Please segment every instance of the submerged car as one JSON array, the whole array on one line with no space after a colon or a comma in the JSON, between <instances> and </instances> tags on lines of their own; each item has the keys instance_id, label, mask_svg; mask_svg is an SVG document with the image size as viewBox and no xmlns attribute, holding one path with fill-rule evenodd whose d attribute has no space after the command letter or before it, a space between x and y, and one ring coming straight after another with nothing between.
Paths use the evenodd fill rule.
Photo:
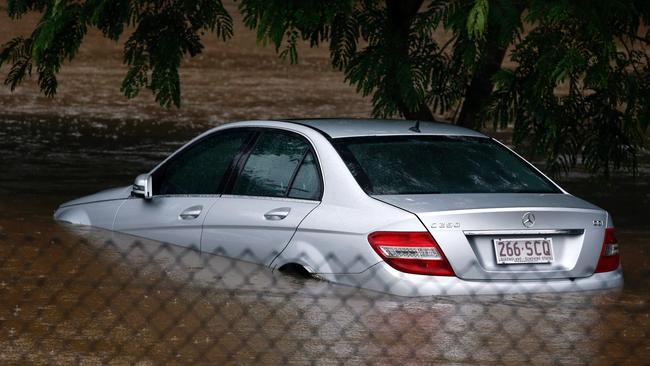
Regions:
<instances>
[{"instance_id":1,"label":"submerged car","mask_svg":"<svg viewBox=\"0 0 650 366\"><path fill-rule=\"evenodd\" d=\"M480 133L451 124L397 120L309 119L278 121L245 121L218 126L189 142L148 173L137 177L134 185L108 190L62 204L53 216L59 221L98 227L183 246L195 246L201 251L257 263L276 269L299 266L310 273L336 283L407 296L579 291L622 287L623 277L612 218L606 211L568 193L532 165L499 142Z\"/></svg>"}]
</instances>

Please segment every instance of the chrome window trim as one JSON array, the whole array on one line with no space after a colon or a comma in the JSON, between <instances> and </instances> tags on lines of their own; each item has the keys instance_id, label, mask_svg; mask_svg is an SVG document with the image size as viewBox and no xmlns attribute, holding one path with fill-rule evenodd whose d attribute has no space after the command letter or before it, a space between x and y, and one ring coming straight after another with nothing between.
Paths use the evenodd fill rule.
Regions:
<instances>
[{"instance_id":1,"label":"chrome window trim","mask_svg":"<svg viewBox=\"0 0 650 366\"><path fill-rule=\"evenodd\" d=\"M312 203L321 202L321 200L314 200L302 199L286 197L260 196L242 195L230 194L224 194L219 197L224 198L229 198L252 199L259 199L275 201L292 202Z\"/></svg>"},{"instance_id":2,"label":"chrome window trim","mask_svg":"<svg viewBox=\"0 0 650 366\"><path fill-rule=\"evenodd\" d=\"M223 196L220 194L165 194L163 195L155 195L151 198L198 198L202 197L207 198L217 198ZM139 199L139 197L135 197L131 196L127 198L129 199L134 198Z\"/></svg>"}]
</instances>

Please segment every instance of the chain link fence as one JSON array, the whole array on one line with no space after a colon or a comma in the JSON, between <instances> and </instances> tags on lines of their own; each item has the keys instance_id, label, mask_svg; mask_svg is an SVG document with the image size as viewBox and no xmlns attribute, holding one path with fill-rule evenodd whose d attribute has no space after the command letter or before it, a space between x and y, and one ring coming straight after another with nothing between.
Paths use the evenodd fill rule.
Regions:
<instances>
[{"instance_id":1,"label":"chain link fence","mask_svg":"<svg viewBox=\"0 0 650 366\"><path fill-rule=\"evenodd\" d=\"M110 365L207 364L375 365L471 364L490 365L512 364L569 365L624 364L650 364L650 310L645 300L627 300L619 291L587 291L566 293L403 297L330 283L308 275L296 268L285 271L272 271L266 267L186 248L146 241L89 239L82 240L0 236L0 364L106 364Z\"/></svg>"}]
</instances>

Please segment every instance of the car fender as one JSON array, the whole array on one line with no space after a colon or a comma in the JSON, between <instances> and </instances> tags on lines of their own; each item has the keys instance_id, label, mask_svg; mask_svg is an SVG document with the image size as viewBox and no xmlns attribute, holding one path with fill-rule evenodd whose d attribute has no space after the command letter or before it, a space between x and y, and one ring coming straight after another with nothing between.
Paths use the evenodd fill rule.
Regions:
<instances>
[{"instance_id":1,"label":"car fender","mask_svg":"<svg viewBox=\"0 0 650 366\"><path fill-rule=\"evenodd\" d=\"M78 206L71 206L60 208L55 212L54 217L57 221L59 221L77 225L84 225L91 226L91 221L83 205Z\"/></svg>"},{"instance_id":2,"label":"car fender","mask_svg":"<svg viewBox=\"0 0 650 366\"><path fill-rule=\"evenodd\" d=\"M63 206L56 210L54 214L54 219L60 221L78 225L83 225L96 227L111 230L113 230L115 218L118 210L126 200L122 199L102 201L67 206Z\"/></svg>"}]
</instances>

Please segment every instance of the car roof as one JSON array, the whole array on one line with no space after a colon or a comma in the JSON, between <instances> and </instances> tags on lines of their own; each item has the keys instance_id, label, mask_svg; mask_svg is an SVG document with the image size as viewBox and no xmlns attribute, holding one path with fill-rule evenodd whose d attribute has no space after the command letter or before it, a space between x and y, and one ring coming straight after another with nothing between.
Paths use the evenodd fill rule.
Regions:
<instances>
[{"instance_id":1,"label":"car roof","mask_svg":"<svg viewBox=\"0 0 650 366\"><path fill-rule=\"evenodd\" d=\"M322 118L320 119L283 119L278 121L294 123L310 127L319 131L330 138L361 137L361 136L426 135L467 136L482 137L487 137L479 132L449 123L407 120L389 119L367 119L345 118Z\"/></svg>"}]
</instances>

